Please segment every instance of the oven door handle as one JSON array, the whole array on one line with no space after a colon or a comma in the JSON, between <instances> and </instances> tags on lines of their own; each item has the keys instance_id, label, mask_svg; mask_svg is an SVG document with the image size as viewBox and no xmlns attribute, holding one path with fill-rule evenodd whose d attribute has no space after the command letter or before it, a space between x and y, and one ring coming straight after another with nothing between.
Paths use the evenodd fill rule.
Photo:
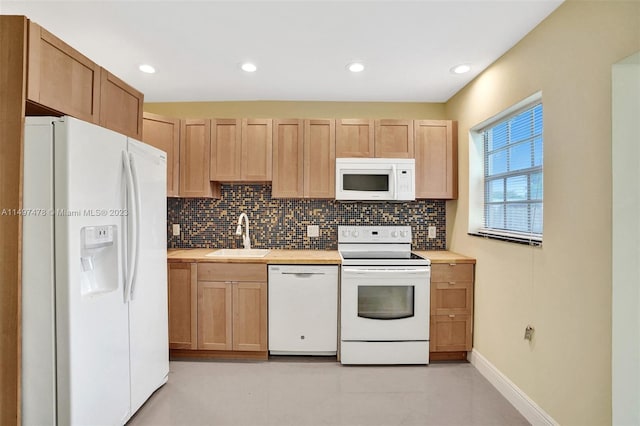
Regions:
<instances>
[{"instance_id":1,"label":"oven door handle","mask_svg":"<svg viewBox=\"0 0 640 426\"><path fill-rule=\"evenodd\" d=\"M423 274L429 272L431 268L422 268L400 269L376 269L354 268L343 268L343 272L348 273L364 274L379 273L391 273L414 274Z\"/></svg>"}]
</instances>

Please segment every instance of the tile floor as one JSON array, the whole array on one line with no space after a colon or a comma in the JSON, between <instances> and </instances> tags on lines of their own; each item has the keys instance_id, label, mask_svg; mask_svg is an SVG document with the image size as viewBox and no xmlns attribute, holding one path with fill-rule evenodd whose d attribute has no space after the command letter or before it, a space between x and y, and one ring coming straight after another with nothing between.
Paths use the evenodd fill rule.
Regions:
<instances>
[{"instance_id":1,"label":"tile floor","mask_svg":"<svg viewBox=\"0 0 640 426\"><path fill-rule=\"evenodd\" d=\"M482 377L472 365L465 363L442 363L425 366L343 366L335 362L309 362L275 360L267 362L171 361L169 382L155 393L130 422L130 426L195 425L227 426L236 425L258 426L349 425L385 426L428 425L528 425L527 421Z\"/></svg>"}]
</instances>

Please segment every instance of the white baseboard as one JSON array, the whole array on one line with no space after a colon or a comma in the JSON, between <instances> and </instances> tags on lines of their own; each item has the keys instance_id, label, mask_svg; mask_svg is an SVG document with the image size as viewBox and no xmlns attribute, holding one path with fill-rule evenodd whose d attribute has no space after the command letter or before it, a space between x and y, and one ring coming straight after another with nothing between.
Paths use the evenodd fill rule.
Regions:
<instances>
[{"instance_id":1,"label":"white baseboard","mask_svg":"<svg viewBox=\"0 0 640 426\"><path fill-rule=\"evenodd\" d=\"M471 363L500 393L534 426L540 425L549 426L556 426L559 424L519 388L482 355L473 348L468 357Z\"/></svg>"}]
</instances>

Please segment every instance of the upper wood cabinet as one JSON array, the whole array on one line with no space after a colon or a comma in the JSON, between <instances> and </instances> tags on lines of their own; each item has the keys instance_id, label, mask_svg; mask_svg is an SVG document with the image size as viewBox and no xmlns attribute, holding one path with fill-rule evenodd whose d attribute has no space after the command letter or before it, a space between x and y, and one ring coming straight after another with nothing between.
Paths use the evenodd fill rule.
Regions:
<instances>
[{"instance_id":1,"label":"upper wood cabinet","mask_svg":"<svg viewBox=\"0 0 640 426\"><path fill-rule=\"evenodd\" d=\"M275 198L289 198L302 197L304 193L304 154L303 135L304 129L303 124L303 120L294 120L279 119L274 121L273 134L273 172L272 195Z\"/></svg>"},{"instance_id":2,"label":"upper wood cabinet","mask_svg":"<svg viewBox=\"0 0 640 426\"><path fill-rule=\"evenodd\" d=\"M366 119L338 119L335 124L336 128L336 135L335 139L336 149L336 157L340 158L349 157L374 157L374 121Z\"/></svg>"},{"instance_id":3,"label":"upper wood cabinet","mask_svg":"<svg viewBox=\"0 0 640 426\"><path fill-rule=\"evenodd\" d=\"M414 141L413 120L385 119L382 120L375 120L375 136L374 141L375 157L382 158L414 158Z\"/></svg>"},{"instance_id":4,"label":"upper wood cabinet","mask_svg":"<svg viewBox=\"0 0 640 426\"><path fill-rule=\"evenodd\" d=\"M416 120L414 124L415 128L414 149L416 164L416 198L431 199L456 199L458 195L457 168L457 122L445 120Z\"/></svg>"},{"instance_id":5,"label":"upper wood cabinet","mask_svg":"<svg viewBox=\"0 0 640 426\"><path fill-rule=\"evenodd\" d=\"M335 198L335 121L326 119L308 119L306 120L274 120L273 175L272 197L277 198Z\"/></svg>"},{"instance_id":6,"label":"upper wood cabinet","mask_svg":"<svg viewBox=\"0 0 640 426\"><path fill-rule=\"evenodd\" d=\"M211 127L211 144L210 177L211 181L234 182L255 182L270 181L272 177L272 163L271 159L272 143L272 119L213 119Z\"/></svg>"},{"instance_id":7,"label":"upper wood cabinet","mask_svg":"<svg viewBox=\"0 0 640 426\"><path fill-rule=\"evenodd\" d=\"M143 118L143 142L155 147L167 153L167 197L177 197L179 194L179 179L180 147L179 143L180 129L180 120L149 113L144 113Z\"/></svg>"},{"instance_id":8,"label":"upper wood cabinet","mask_svg":"<svg viewBox=\"0 0 640 426\"><path fill-rule=\"evenodd\" d=\"M219 184L213 184L210 180L209 175L210 163L210 120L195 119L195 120L188 119L186 120L181 120L180 141L180 164L179 195L182 197L192 197L215 198L220 197L220 189Z\"/></svg>"},{"instance_id":9,"label":"upper wood cabinet","mask_svg":"<svg viewBox=\"0 0 640 426\"><path fill-rule=\"evenodd\" d=\"M101 69L100 110L100 116L99 125L139 140L142 138L142 127L144 95L105 69Z\"/></svg>"},{"instance_id":10,"label":"upper wood cabinet","mask_svg":"<svg viewBox=\"0 0 640 426\"><path fill-rule=\"evenodd\" d=\"M53 114L68 115L85 121L94 123L139 140L142 138L143 94L98 65L34 22L30 22L28 33L27 99L30 107Z\"/></svg>"},{"instance_id":11,"label":"upper wood cabinet","mask_svg":"<svg viewBox=\"0 0 640 426\"><path fill-rule=\"evenodd\" d=\"M99 123L101 71L99 66L52 34L35 23L31 21L29 25L27 99L31 101L64 114L69 115L88 122Z\"/></svg>"},{"instance_id":12,"label":"upper wood cabinet","mask_svg":"<svg viewBox=\"0 0 640 426\"><path fill-rule=\"evenodd\" d=\"M318 119L304 120L304 197L309 198L335 198L335 162L336 154L335 131L335 120Z\"/></svg>"},{"instance_id":13,"label":"upper wood cabinet","mask_svg":"<svg viewBox=\"0 0 640 426\"><path fill-rule=\"evenodd\" d=\"M241 145L242 126L240 119L211 119L211 150L210 173L210 179L214 181L235 181L241 179L242 150Z\"/></svg>"},{"instance_id":14,"label":"upper wood cabinet","mask_svg":"<svg viewBox=\"0 0 640 426\"><path fill-rule=\"evenodd\" d=\"M272 119L242 119L242 158L241 175L243 181L272 181Z\"/></svg>"}]
</instances>

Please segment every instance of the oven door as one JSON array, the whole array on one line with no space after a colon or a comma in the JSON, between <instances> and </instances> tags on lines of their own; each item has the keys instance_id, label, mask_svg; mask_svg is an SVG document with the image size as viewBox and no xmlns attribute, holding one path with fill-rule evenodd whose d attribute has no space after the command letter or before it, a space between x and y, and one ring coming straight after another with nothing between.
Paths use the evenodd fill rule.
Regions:
<instances>
[{"instance_id":1,"label":"oven door","mask_svg":"<svg viewBox=\"0 0 640 426\"><path fill-rule=\"evenodd\" d=\"M341 341L396 341L429 340L430 279L430 266L415 267L407 266L343 266L341 288Z\"/></svg>"}]
</instances>

